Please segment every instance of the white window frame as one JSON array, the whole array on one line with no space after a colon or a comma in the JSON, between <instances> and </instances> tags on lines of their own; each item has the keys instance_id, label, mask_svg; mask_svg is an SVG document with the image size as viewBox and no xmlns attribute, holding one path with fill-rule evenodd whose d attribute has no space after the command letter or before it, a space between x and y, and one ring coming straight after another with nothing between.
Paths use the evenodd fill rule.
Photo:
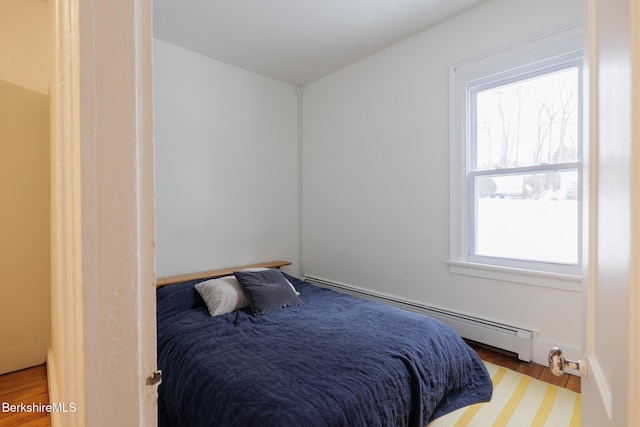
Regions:
<instances>
[{"instance_id":1,"label":"white window frame","mask_svg":"<svg viewBox=\"0 0 640 427\"><path fill-rule=\"evenodd\" d=\"M472 253L471 247L475 233L474 208L474 199L470 191L469 178L486 172L474 172L471 166L472 156L472 146L475 142L473 122L474 114L471 92L501 85L577 65L582 80L583 46L583 25L579 23L537 36L496 51L450 66L450 134L451 140L450 257L448 264L452 273L578 291L582 290L582 243L578 242L578 263L574 265L559 264L479 256ZM561 164L560 168L578 169L578 239L582 238L582 177L585 173L582 161L582 149L579 149L577 163ZM545 168L533 166L520 168L521 172L534 173ZM579 115L579 136L582 141L582 111ZM582 83L579 90L578 102L583 106Z\"/></svg>"}]
</instances>

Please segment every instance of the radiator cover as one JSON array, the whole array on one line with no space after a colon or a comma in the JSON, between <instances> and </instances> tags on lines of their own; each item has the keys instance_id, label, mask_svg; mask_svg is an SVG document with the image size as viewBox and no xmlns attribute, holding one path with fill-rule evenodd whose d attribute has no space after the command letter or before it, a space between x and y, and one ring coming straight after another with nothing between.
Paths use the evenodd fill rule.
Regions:
<instances>
[{"instance_id":1,"label":"radiator cover","mask_svg":"<svg viewBox=\"0 0 640 427\"><path fill-rule=\"evenodd\" d=\"M464 338L497 348L506 350L517 354L519 359L527 362L532 360L532 343L535 332L517 327L448 310L390 296L341 283L310 275L304 275L305 280L322 287L381 302L403 309L426 315L441 321L448 325Z\"/></svg>"}]
</instances>

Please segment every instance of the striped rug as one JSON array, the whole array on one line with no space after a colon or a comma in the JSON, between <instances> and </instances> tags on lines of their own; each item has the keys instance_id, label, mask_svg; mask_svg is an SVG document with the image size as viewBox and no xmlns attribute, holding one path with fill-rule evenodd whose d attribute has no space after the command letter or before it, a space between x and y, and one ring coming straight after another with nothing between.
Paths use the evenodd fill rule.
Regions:
<instances>
[{"instance_id":1,"label":"striped rug","mask_svg":"<svg viewBox=\"0 0 640 427\"><path fill-rule=\"evenodd\" d=\"M486 427L508 426L519 427L529 426L568 427L579 427L581 423L581 395L572 391L554 386L508 369L490 363L484 362L493 381L493 396L490 402L475 404L458 410L444 416L427 425L430 427L461 427L465 426Z\"/></svg>"}]
</instances>

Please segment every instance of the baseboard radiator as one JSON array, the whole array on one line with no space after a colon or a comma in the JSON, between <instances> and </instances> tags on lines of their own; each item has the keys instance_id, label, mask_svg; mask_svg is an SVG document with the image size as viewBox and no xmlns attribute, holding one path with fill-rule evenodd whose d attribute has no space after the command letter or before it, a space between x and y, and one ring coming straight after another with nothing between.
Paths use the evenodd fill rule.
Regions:
<instances>
[{"instance_id":1,"label":"baseboard radiator","mask_svg":"<svg viewBox=\"0 0 640 427\"><path fill-rule=\"evenodd\" d=\"M448 325L464 338L501 349L516 353L519 359L525 361L532 361L532 348L534 332L529 330L467 315L398 298L309 275L304 275L305 280L322 287L373 300L386 303L406 310L424 314L441 321Z\"/></svg>"}]
</instances>

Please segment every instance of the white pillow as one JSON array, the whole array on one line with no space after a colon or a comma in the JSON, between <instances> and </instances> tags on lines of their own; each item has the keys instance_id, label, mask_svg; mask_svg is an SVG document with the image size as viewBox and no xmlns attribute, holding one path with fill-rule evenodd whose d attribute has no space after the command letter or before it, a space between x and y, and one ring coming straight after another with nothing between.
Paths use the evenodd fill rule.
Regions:
<instances>
[{"instance_id":1,"label":"white pillow","mask_svg":"<svg viewBox=\"0 0 640 427\"><path fill-rule=\"evenodd\" d=\"M241 287L234 276L227 276L219 278L212 279L196 284L195 287L198 292L206 303L209 312L211 316L215 316L229 313L248 306L248 302Z\"/></svg>"},{"instance_id":2,"label":"white pillow","mask_svg":"<svg viewBox=\"0 0 640 427\"><path fill-rule=\"evenodd\" d=\"M259 267L255 267L251 268L247 268L239 270L240 271L255 272L269 270L269 268ZM295 288L291 282L285 277L285 279L294 292L299 296L300 294Z\"/></svg>"}]
</instances>

